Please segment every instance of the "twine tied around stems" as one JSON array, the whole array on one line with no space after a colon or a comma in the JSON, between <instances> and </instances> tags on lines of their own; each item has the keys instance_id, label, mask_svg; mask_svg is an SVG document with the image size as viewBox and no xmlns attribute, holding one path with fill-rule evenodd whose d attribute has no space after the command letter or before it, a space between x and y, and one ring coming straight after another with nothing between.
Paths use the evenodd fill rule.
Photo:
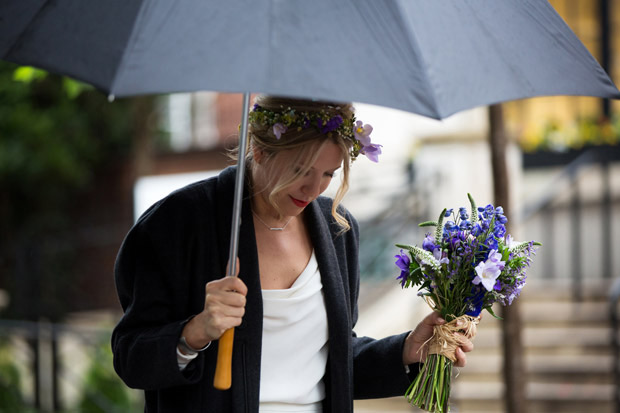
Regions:
<instances>
[{"instance_id":1,"label":"twine tied around stems","mask_svg":"<svg viewBox=\"0 0 620 413\"><path fill-rule=\"evenodd\" d=\"M461 346L466 339L471 339L475 336L477 329L477 325L479 322L479 318L467 315L463 315L443 325L438 325L434 326L434 334L428 342L428 354L439 354L444 356L454 362L456 361L455 350Z\"/></svg>"}]
</instances>

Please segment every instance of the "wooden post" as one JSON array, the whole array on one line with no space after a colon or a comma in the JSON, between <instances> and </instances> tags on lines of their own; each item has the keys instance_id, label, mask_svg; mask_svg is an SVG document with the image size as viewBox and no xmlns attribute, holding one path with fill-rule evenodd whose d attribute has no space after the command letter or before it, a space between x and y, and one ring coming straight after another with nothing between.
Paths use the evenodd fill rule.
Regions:
<instances>
[{"instance_id":1,"label":"wooden post","mask_svg":"<svg viewBox=\"0 0 620 413\"><path fill-rule=\"evenodd\" d=\"M517 298L510 306L502 307L501 315L503 354L503 367L504 391L503 395L506 413L527 413L527 402L525 392L525 376L523 354L523 348L521 340L521 325L519 307L519 301ZM496 206L502 206L510 224L511 220L510 184L506 157L507 143L504 129L502 109L500 104L489 106L489 133L493 182L494 201Z\"/></svg>"}]
</instances>

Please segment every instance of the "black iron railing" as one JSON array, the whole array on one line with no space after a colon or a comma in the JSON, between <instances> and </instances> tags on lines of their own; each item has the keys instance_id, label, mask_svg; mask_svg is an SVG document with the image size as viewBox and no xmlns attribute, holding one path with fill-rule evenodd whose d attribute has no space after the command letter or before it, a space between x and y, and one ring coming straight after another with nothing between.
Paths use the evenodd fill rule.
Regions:
<instances>
[{"instance_id":1,"label":"black iron railing","mask_svg":"<svg viewBox=\"0 0 620 413\"><path fill-rule=\"evenodd\" d=\"M554 264L559 253L564 254L571 258L570 274L573 296L577 301L581 299L584 276L582 269L584 256L583 230L583 217L586 206L591 209L597 207L600 211L600 229L599 233L601 247L600 254L601 269L599 278L608 279L614 278L612 264L614 244L612 240L613 207L615 203L619 203L618 195L612 196L611 184L612 180L611 162L620 161L620 147L612 146L601 148L595 147L585 151L562 170L545 190L541 196L523 207L520 223L526 222L536 215L541 214L542 218L543 233L548 239L542 241L545 246L545 270L542 277L553 278L555 273ZM569 250L559 251L553 244L553 236L556 230L556 225L554 219L557 209L558 200L568 194L571 198L561 207L567 212L570 238ZM600 177L600 193L596 193L592 199L585 200L579 185L586 171L597 171Z\"/></svg>"},{"instance_id":2,"label":"black iron railing","mask_svg":"<svg viewBox=\"0 0 620 413\"><path fill-rule=\"evenodd\" d=\"M612 239L613 213L620 203L619 194L612 194L612 164L620 162L620 146L608 146L601 148L593 148L583 152L562 170L539 198L525 207L520 222L526 222L539 213L542 217L543 232L548 238L545 247L545 263L543 277L557 277L557 270L553 267L556 262L556 254L562 254L570 257L570 277L573 300L580 301L583 297L583 285L587 277L598 277L609 282L611 286L609 298L609 313L611 328L611 343L614 360L613 372L615 388L614 395L614 408L616 413L620 413L620 341L619 337L620 319L618 312L618 302L620 298L620 275L613 268L614 251L618 251ZM553 216L557 213L558 199L567 195L571 194L569 200L564 199L565 214L568 218L570 241L568 245L569 252L553 246L553 235L558 228ZM600 230L596 232L600 239L601 251L594 251L585 244L583 235L584 211L587 203L590 210L597 209L600 216ZM589 200L585 200L580 190L580 183L586 172L598 172L600 179L600 192L591 191ZM598 253L600 254L601 269L599 274L584 274L582 270L584 254ZM583 186L588 187L587 181Z\"/></svg>"},{"instance_id":3,"label":"black iron railing","mask_svg":"<svg viewBox=\"0 0 620 413\"><path fill-rule=\"evenodd\" d=\"M54 412L88 411L123 412L140 410L142 401L140 393L128 389L113 372L110 344L111 326L92 327L97 321L88 323L89 327L55 323L6 320L0 320L0 354L5 354L0 359L0 372L12 372L13 381L4 384L11 388L0 389L11 394L10 406L1 405L7 403L7 398L0 399L0 411L39 412L43 413Z\"/></svg>"}]
</instances>

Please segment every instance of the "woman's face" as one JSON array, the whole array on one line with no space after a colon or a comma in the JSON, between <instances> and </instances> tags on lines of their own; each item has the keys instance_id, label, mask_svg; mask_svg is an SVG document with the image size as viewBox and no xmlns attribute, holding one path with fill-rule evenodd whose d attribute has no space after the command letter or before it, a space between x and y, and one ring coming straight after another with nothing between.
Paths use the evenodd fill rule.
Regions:
<instances>
[{"instance_id":1,"label":"woman's face","mask_svg":"<svg viewBox=\"0 0 620 413\"><path fill-rule=\"evenodd\" d=\"M340 168L343 160L342 152L339 146L331 141L328 141L320 148L318 157L306 174L295 181L278 193L274 200L284 216L293 216L297 215L303 211L305 207L327 189L335 172ZM271 188L267 188L263 187L264 191L260 191L266 198L271 191ZM282 165L281 167L286 168L295 167L294 165Z\"/></svg>"}]
</instances>

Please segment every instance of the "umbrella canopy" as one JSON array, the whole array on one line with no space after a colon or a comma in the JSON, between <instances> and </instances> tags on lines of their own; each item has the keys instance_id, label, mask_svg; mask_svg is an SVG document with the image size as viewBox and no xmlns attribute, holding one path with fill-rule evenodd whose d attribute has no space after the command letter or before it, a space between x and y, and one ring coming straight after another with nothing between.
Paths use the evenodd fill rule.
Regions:
<instances>
[{"instance_id":1,"label":"umbrella canopy","mask_svg":"<svg viewBox=\"0 0 620 413\"><path fill-rule=\"evenodd\" d=\"M27 0L5 0L0 5L0 58L21 64L36 66L90 83L109 94L119 96L204 90L235 92L256 92L332 100L365 102L401 109L434 118L443 118L464 109L503 101L543 95L583 95L619 98L620 93L596 61L546 0L312 0L229 0L223 3L205 0L162 1L150 0Z\"/></svg>"}]
</instances>

